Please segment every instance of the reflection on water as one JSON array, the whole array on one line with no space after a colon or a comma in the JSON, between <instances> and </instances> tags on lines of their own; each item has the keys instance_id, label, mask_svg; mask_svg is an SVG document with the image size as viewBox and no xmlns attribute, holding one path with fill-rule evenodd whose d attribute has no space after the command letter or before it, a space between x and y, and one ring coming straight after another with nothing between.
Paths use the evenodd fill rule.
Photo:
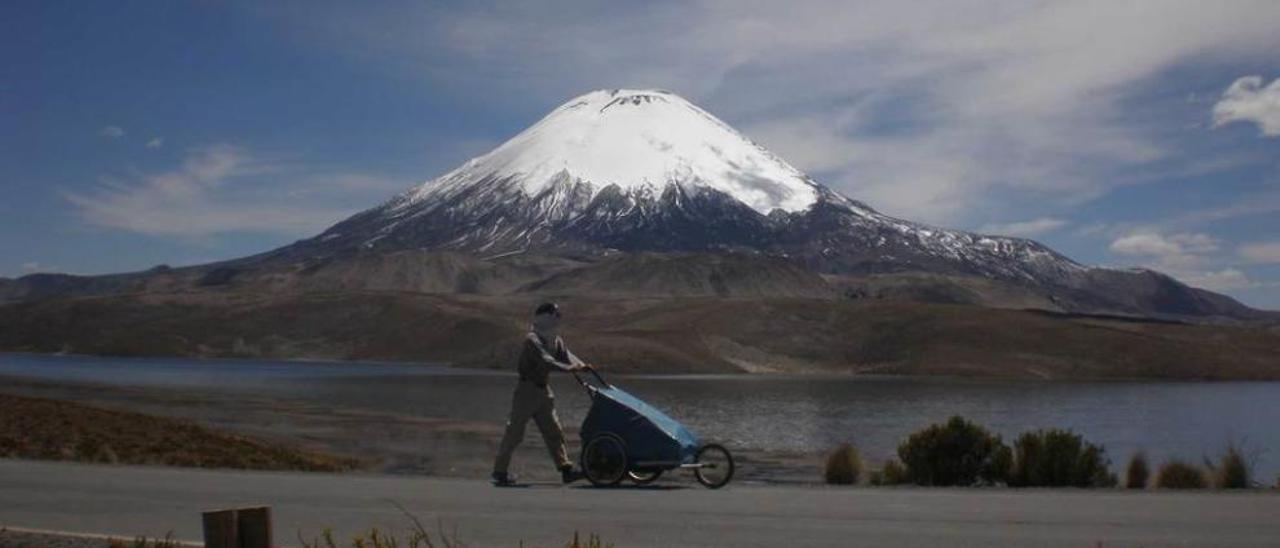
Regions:
<instances>
[{"instance_id":1,"label":"reflection on water","mask_svg":"<svg viewBox=\"0 0 1280 548\"><path fill-rule=\"evenodd\" d=\"M1229 440L1241 441L1258 455L1258 480L1271 484L1280 467L1280 382L1035 382L886 377L744 376L629 376L610 379L682 421L700 436L740 447L806 452L825 449L845 440L855 441L868 458L879 460L893 454L896 444L911 431L958 413L979 422L1010 438L1023 430L1045 427L1071 428L1106 447L1116 469L1139 447L1156 461L1175 456L1198 462L1203 455L1216 455ZM245 393L426 416L501 422L506 415L513 375L406 364L72 357L0 354L0 376L135 386L179 386L200 391ZM562 421L571 424L581 420L589 403L581 389L566 375L554 380Z\"/></svg>"}]
</instances>

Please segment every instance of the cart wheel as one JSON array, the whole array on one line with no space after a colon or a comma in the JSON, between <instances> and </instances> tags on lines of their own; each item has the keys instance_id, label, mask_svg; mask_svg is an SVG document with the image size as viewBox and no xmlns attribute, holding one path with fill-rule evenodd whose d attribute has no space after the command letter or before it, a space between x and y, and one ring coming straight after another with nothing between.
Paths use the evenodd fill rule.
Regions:
<instances>
[{"instance_id":1,"label":"cart wheel","mask_svg":"<svg viewBox=\"0 0 1280 548\"><path fill-rule=\"evenodd\" d=\"M712 489L717 489L724 486L732 479L735 469L734 462L730 453L725 447L717 444L708 444L699 449L695 458L695 463L701 465L695 469L695 475L698 481L705 486Z\"/></svg>"},{"instance_id":2,"label":"cart wheel","mask_svg":"<svg viewBox=\"0 0 1280 548\"><path fill-rule=\"evenodd\" d=\"M638 485L647 485L659 479L663 472L660 468L659 470L645 471L629 471L627 474L628 478L634 483Z\"/></svg>"},{"instance_id":3,"label":"cart wheel","mask_svg":"<svg viewBox=\"0 0 1280 548\"><path fill-rule=\"evenodd\" d=\"M581 457L581 467L586 478L594 485L600 487L617 485L627 474L627 459L625 446L621 439L611 434L602 434L591 439L583 449Z\"/></svg>"}]
</instances>

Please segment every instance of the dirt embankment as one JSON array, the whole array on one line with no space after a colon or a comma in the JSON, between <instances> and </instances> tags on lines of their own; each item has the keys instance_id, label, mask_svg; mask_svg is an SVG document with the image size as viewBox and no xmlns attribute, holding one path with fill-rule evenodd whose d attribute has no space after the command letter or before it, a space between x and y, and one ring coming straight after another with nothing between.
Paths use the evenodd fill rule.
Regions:
<instances>
[{"instance_id":1,"label":"dirt embankment","mask_svg":"<svg viewBox=\"0 0 1280 548\"><path fill-rule=\"evenodd\" d=\"M267 443L206 428L183 420L122 411L104 409L64 401L0 394L0 457L196 467L277 470L338 471L353 469L359 463L354 460Z\"/></svg>"}]
</instances>

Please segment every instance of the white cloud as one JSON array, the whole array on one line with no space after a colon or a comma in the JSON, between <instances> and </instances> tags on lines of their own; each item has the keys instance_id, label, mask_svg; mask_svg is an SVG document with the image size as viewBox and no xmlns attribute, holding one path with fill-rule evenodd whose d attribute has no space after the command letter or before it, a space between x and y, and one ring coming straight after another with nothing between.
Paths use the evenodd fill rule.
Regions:
<instances>
[{"instance_id":1,"label":"white cloud","mask_svg":"<svg viewBox=\"0 0 1280 548\"><path fill-rule=\"evenodd\" d=\"M1168 273L1188 285L1214 291L1228 291L1258 287L1258 283L1250 279L1243 271L1233 268L1227 268L1222 270L1212 271L1173 271Z\"/></svg>"},{"instance_id":2,"label":"white cloud","mask_svg":"<svg viewBox=\"0 0 1280 548\"><path fill-rule=\"evenodd\" d=\"M1250 303L1267 307L1271 297L1264 292L1280 287L1279 281L1251 277L1242 267L1249 265L1280 264L1280 242L1259 242L1231 245L1207 234L1189 231L1189 227L1222 220L1254 216L1280 211L1280 194L1259 193L1245 196L1239 200L1223 206L1214 206L1172 217L1156 224L1112 223L1094 223L1080 227L1074 232L1084 237L1109 239L1111 251L1150 268L1163 272L1189 285L1217 291L1229 291L1238 296L1242 290L1251 290Z\"/></svg>"},{"instance_id":3,"label":"white cloud","mask_svg":"<svg viewBox=\"0 0 1280 548\"><path fill-rule=\"evenodd\" d=\"M297 235L310 235L356 211L385 199L392 182L366 175L314 174L278 162L256 157L243 148L227 145L216 145L190 150L178 167L165 172L135 175L128 178L104 177L93 191L85 192L64 191L63 196L76 207L82 219L90 225L157 236L195 237L231 233L267 233Z\"/></svg>"},{"instance_id":4,"label":"white cloud","mask_svg":"<svg viewBox=\"0 0 1280 548\"><path fill-rule=\"evenodd\" d=\"M156 137L149 140L144 147L153 149L160 148L164 145L164 139L161 137Z\"/></svg>"},{"instance_id":5,"label":"white cloud","mask_svg":"<svg viewBox=\"0 0 1280 548\"><path fill-rule=\"evenodd\" d=\"M1154 231L1140 231L1127 234L1116 239L1110 244L1110 250L1118 254L1138 257L1150 267L1173 274L1195 272L1204 268L1209 261L1208 255L1218 250L1221 242L1207 234L1197 233L1184 233L1164 234Z\"/></svg>"},{"instance_id":6,"label":"white cloud","mask_svg":"<svg viewBox=\"0 0 1280 548\"><path fill-rule=\"evenodd\" d=\"M991 234L1024 237L1032 237L1059 230L1069 225L1069 221L1056 218L1046 217L1027 221L988 224L979 228L979 232Z\"/></svg>"},{"instance_id":7,"label":"white cloud","mask_svg":"<svg viewBox=\"0 0 1280 548\"><path fill-rule=\"evenodd\" d=\"M1198 233L1178 233L1166 234L1155 231L1146 230L1128 234L1113 241L1110 248L1115 253L1137 257L1146 266L1165 273L1189 285L1215 291L1228 291L1259 288L1270 284L1251 279L1246 272L1237 267L1224 264L1231 262L1217 253L1222 247L1220 241L1206 234Z\"/></svg>"},{"instance_id":8,"label":"white cloud","mask_svg":"<svg viewBox=\"0 0 1280 548\"><path fill-rule=\"evenodd\" d=\"M1259 242L1255 243L1243 244L1238 247L1238 252L1240 256L1250 262L1258 264L1280 264L1280 242Z\"/></svg>"},{"instance_id":9,"label":"white cloud","mask_svg":"<svg viewBox=\"0 0 1280 548\"><path fill-rule=\"evenodd\" d=\"M23 275L38 273L45 273L58 272L62 269L56 266L46 265L33 261L23 263L20 267Z\"/></svg>"},{"instance_id":10,"label":"white cloud","mask_svg":"<svg viewBox=\"0 0 1280 548\"><path fill-rule=\"evenodd\" d=\"M126 134L125 130L117 126L105 126L99 131L99 135L105 138L112 139L118 139L123 138Z\"/></svg>"},{"instance_id":11,"label":"white cloud","mask_svg":"<svg viewBox=\"0 0 1280 548\"><path fill-rule=\"evenodd\" d=\"M1135 106L1133 93L1185 62L1208 64L1225 59L1269 61L1280 46L1280 3L1268 0L1213 3L1190 1L1120 2L1101 0L1070 2L793 2L706 0L676 5L594 6L577 3L504 4L462 8L417 4L355 10L310 5L252 4L263 14L294 26L315 43L395 71L419 75L443 93L495 97L507 108L545 109L586 90L605 87L662 87L677 91L711 110L823 182L888 213L923 221L981 225L997 197L1017 193L1068 203L1096 198L1124 181L1111 175L1116 169L1142 166L1172 155L1168 132L1125 122Z\"/></svg>"},{"instance_id":12,"label":"white cloud","mask_svg":"<svg viewBox=\"0 0 1280 548\"><path fill-rule=\"evenodd\" d=\"M1199 254L1218 250L1219 242L1209 235L1200 233L1181 233L1166 235L1155 232L1138 232L1116 239L1110 246L1111 250L1121 254L1132 255L1161 256L1180 254Z\"/></svg>"},{"instance_id":13,"label":"white cloud","mask_svg":"<svg viewBox=\"0 0 1280 548\"><path fill-rule=\"evenodd\" d=\"M1260 76L1246 76L1238 79L1224 92L1221 98L1214 106L1212 111L1214 127L1238 121L1251 122L1257 125L1262 136L1271 137L1280 136L1280 77L1263 87L1264 79Z\"/></svg>"},{"instance_id":14,"label":"white cloud","mask_svg":"<svg viewBox=\"0 0 1280 548\"><path fill-rule=\"evenodd\" d=\"M1177 253L1181 253L1181 247L1158 234L1152 233L1139 233L1122 237L1112 242L1110 249L1115 252L1127 255L1139 255L1156 256Z\"/></svg>"}]
</instances>

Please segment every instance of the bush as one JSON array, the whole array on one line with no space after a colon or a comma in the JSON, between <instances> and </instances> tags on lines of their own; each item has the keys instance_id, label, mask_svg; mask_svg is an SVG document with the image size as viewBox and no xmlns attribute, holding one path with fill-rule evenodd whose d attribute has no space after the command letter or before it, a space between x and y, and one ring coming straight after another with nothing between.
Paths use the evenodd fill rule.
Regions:
<instances>
[{"instance_id":1,"label":"bush","mask_svg":"<svg viewBox=\"0 0 1280 548\"><path fill-rule=\"evenodd\" d=\"M879 486L884 485L896 485L908 482L906 471L902 464L894 459L887 459L881 469L871 473L870 480L871 484Z\"/></svg>"},{"instance_id":2,"label":"bush","mask_svg":"<svg viewBox=\"0 0 1280 548\"><path fill-rule=\"evenodd\" d=\"M1147 458L1143 452L1139 451L1132 456L1126 470L1126 476L1125 487L1131 489L1144 489L1147 485L1150 473Z\"/></svg>"},{"instance_id":3,"label":"bush","mask_svg":"<svg viewBox=\"0 0 1280 548\"><path fill-rule=\"evenodd\" d=\"M1207 485L1204 473L1200 468L1182 461L1175 460L1166 463L1160 467L1156 479L1156 487L1163 489L1204 489Z\"/></svg>"},{"instance_id":4,"label":"bush","mask_svg":"<svg viewBox=\"0 0 1280 548\"><path fill-rule=\"evenodd\" d=\"M1251 467L1237 445L1230 443L1214 470L1214 476L1216 487L1224 489L1247 489L1250 485Z\"/></svg>"},{"instance_id":5,"label":"bush","mask_svg":"<svg viewBox=\"0 0 1280 548\"><path fill-rule=\"evenodd\" d=\"M910 480L903 464L898 461L893 459L888 459L885 463L881 471L884 485L894 485L906 483Z\"/></svg>"},{"instance_id":6,"label":"bush","mask_svg":"<svg viewBox=\"0 0 1280 548\"><path fill-rule=\"evenodd\" d=\"M1014 441L1014 464L1007 483L1015 487L1107 487L1116 485L1116 477L1108 471L1110 462L1106 457L1104 448L1087 442L1079 435L1068 430L1049 429L1024 433Z\"/></svg>"},{"instance_id":7,"label":"bush","mask_svg":"<svg viewBox=\"0 0 1280 548\"><path fill-rule=\"evenodd\" d=\"M829 484L849 485L857 483L861 474L862 465L860 457L855 447L851 444L845 443L836 448L827 458L825 470L825 481Z\"/></svg>"},{"instance_id":8,"label":"bush","mask_svg":"<svg viewBox=\"0 0 1280 548\"><path fill-rule=\"evenodd\" d=\"M898 447L898 455L905 466L909 480L921 486L969 486L981 483L992 484L1002 481L1006 478L1011 462L1011 452L998 435L992 435L986 429L955 415L946 424L936 424L913 434Z\"/></svg>"}]
</instances>

